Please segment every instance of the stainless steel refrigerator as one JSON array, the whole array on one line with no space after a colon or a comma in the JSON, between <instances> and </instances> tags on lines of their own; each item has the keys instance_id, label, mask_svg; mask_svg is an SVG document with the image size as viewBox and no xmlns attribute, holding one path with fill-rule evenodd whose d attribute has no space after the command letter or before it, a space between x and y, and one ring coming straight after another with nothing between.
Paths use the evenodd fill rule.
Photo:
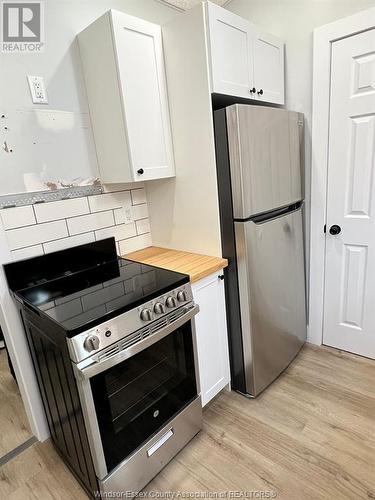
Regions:
<instances>
[{"instance_id":1,"label":"stainless steel refrigerator","mask_svg":"<svg viewBox=\"0 0 375 500\"><path fill-rule=\"evenodd\" d=\"M232 388L249 396L256 396L278 377L294 358L306 340L305 268L303 226L303 114L277 108L236 104L214 112L217 170L223 253L230 263L225 275L232 379Z\"/></svg>"}]
</instances>

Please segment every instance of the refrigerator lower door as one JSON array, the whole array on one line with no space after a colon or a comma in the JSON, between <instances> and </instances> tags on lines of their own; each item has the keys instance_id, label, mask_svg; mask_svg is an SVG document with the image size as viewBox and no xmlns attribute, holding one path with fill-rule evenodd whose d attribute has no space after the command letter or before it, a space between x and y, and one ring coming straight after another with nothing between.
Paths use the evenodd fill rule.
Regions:
<instances>
[{"instance_id":1,"label":"refrigerator lower door","mask_svg":"<svg viewBox=\"0 0 375 500\"><path fill-rule=\"evenodd\" d=\"M303 236L301 208L282 216L257 223L250 221L235 222L235 233L241 316L242 338L243 342L246 388L248 394L256 396L272 382L288 365L296 355L306 340L306 309Z\"/></svg>"}]
</instances>

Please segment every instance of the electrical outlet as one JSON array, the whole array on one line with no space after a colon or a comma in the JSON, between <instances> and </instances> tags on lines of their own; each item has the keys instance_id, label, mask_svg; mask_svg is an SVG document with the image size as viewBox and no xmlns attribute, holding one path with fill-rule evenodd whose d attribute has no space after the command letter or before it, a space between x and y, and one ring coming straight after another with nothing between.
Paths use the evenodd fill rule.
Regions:
<instances>
[{"instance_id":1,"label":"electrical outlet","mask_svg":"<svg viewBox=\"0 0 375 500\"><path fill-rule=\"evenodd\" d=\"M124 218L124 223L127 224L132 223L133 221L133 215L131 206L127 207L125 207L123 208Z\"/></svg>"},{"instance_id":2,"label":"electrical outlet","mask_svg":"<svg viewBox=\"0 0 375 500\"><path fill-rule=\"evenodd\" d=\"M48 104L48 100L45 86L43 77L33 76L28 75L27 77L31 94L33 104Z\"/></svg>"}]
</instances>

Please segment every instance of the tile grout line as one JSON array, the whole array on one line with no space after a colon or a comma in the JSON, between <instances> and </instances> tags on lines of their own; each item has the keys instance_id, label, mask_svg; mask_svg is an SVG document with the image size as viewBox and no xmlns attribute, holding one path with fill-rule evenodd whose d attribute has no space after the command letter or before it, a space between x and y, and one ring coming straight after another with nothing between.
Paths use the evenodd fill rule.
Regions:
<instances>
[{"instance_id":1,"label":"tile grout line","mask_svg":"<svg viewBox=\"0 0 375 500\"><path fill-rule=\"evenodd\" d=\"M4 466L7 463L15 458L23 452L34 444L38 442L37 437L33 436L26 441L0 458L0 467Z\"/></svg>"},{"instance_id":2,"label":"tile grout line","mask_svg":"<svg viewBox=\"0 0 375 500\"><path fill-rule=\"evenodd\" d=\"M63 219L65 220L66 227L67 229L68 237L69 237L71 236L68 223L68 219L67 218Z\"/></svg>"},{"instance_id":3,"label":"tile grout line","mask_svg":"<svg viewBox=\"0 0 375 500\"><path fill-rule=\"evenodd\" d=\"M75 219L79 217L83 217L102 213L109 212L123 208L123 206L117 206L113 208L108 208L91 212L81 213L77 215L63 216L59 218L42 221L41 222L37 221L35 223L18 226L11 227L3 229L6 231L10 231L27 228L38 226L45 224L49 224L62 221L64 220ZM147 205L147 203L143 203L140 205Z\"/></svg>"}]
</instances>

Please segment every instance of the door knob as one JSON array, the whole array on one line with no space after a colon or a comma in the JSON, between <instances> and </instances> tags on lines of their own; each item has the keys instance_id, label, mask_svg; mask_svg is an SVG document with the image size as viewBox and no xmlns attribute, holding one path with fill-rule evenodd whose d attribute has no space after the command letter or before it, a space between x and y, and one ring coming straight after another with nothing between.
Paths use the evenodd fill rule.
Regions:
<instances>
[{"instance_id":1,"label":"door knob","mask_svg":"<svg viewBox=\"0 0 375 500\"><path fill-rule=\"evenodd\" d=\"M329 230L330 234L333 235L338 235L341 231L341 227L338 225L332 225Z\"/></svg>"}]
</instances>

